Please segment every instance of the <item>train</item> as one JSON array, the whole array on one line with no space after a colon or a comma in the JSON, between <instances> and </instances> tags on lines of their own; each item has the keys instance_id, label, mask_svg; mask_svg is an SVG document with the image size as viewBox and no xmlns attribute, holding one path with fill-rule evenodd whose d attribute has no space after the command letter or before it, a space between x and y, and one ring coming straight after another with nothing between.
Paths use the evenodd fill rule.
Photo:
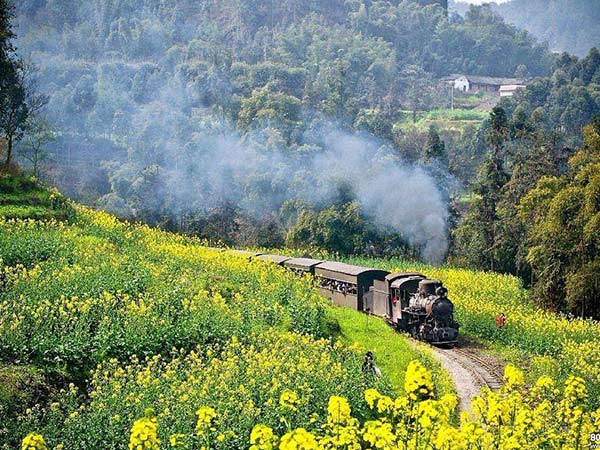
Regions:
<instances>
[{"instance_id":1,"label":"train","mask_svg":"<svg viewBox=\"0 0 600 450\"><path fill-rule=\"evenodd\" d=\"M395 328L408 333L416 339L436 345L452 346L457 343L459 334L459 325L454 319L454 305L448 297L448 291L441 281L432 279L418 272L405 272L393 273L383 270L306 257L293 257L281 255L237 250L228 251L249 259L257 259L280 265L295 273L312 275L319 292L334 304L384 318Z\"/></svg>"}]
</instances>

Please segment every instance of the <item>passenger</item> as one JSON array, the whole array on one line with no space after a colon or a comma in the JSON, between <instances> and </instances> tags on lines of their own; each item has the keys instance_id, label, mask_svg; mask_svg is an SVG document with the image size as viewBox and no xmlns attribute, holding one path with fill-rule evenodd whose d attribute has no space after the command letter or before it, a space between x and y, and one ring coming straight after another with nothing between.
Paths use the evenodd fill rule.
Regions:
<instances>
[{"instance_id":1,"label":"passenger","mask_svg":"<svg viewBox=\"0 0 600 450\"><path fill-rule=\"evenodd\" d=\"M496 321L497 329L500 330L505 326L506 321L506 317L504 313L502 313L496 317Z\"/></svg>"}]
</instances>

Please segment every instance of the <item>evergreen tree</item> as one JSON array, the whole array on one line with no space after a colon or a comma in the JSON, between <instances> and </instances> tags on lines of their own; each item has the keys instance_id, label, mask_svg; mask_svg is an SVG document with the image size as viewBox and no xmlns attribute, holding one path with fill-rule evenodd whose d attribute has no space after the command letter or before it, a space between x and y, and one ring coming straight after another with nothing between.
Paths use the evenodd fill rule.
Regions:
<instances>
[{"instance_id":1,"label":"evergreen tree","mask_svg":"<svg viewBox=\"0 0 600 450\"><path fill-rule=\"evenodd\" d=\"M424 158L426 162L440 161L446 168L448 164L448 156L446 151L445 142L441 138L437 129L434 125L430 125L428 132L428 136L427 145L425 149Z\"/></svg>"},{"instance_id":2,"label":"evergreen tree","mask_svg":"<svg viewBox=\"0 0 600 450\"><path fill-rule=\"evenodd\" d=\"M14 144L23 136L28 116L28 108L26 102L25 74L22 62L15 57L12 39L15 37L10 23L13 16L13 9L8 0L0 0L0 133L6 142L6 149L5 166L9 166L12 160Z\"/></svg>"},{"instance_id":3,"label":"evergreen tree","mask_svg":"<svg viewBox=\"0 0 600 450\"><path fill-rule=\"evenodd\" d=\"M471 266L488 270L498 270L500 241L498 207L502 194L502 190L509 179L504 167L502 150L509 133L509 123L504 109L496 106L491 112L486 136L486 140L491 150L481 167L473 191L474 196L467 214L464 220L454 232L453 240L455 244L454 254L461 263Z\"/></svg>"},{"instance_id":4,"label":"evergreen tree","mask_svg":"<svg viewBox=\"0 0 600 450\"><path fill-rule=\"evenodd\" d=\"M522 200L519 209L519 215L528 232L529 248L527 259L532 266L534 278L533 293L540 304L586 317L600 318L600 127L589 125L584 129L584 147L570 159L570 172L560 177L543 177L537 184Z\"/></svg>"}]
</instances>

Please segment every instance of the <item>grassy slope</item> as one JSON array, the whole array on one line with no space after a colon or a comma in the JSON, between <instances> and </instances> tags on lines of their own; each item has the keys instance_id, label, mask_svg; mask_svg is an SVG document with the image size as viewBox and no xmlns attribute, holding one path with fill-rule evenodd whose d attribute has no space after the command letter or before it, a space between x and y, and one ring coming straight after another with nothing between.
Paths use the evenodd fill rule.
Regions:
<instances>
[{"instance_id":1,"label":"grassy slope","mask_svg":"<svg viewBox=\"0 0 600 450\"><path fill-rule=\"evenodd\" d=\"M336 320L340 327L340 334L342 339L346 344L357 347L364 351L371 350L376 358L376 363L389 379L395 392L400 395L404 392L405 369L411 360L418 359L433 372L436 389L440 395L454 392L452 380L435 359L426 345L418 344L412 345L406 337L396 332L381 319L373 316L369 317L363 314L348 308L337 308L333 307L330 311L332 317Z\"/></svg>"},{"instance_id":2,"label":"grassy slope","mask_svg":"<svg viewBox=\"0 0 600 450\"><path fill-rule=\"evenodd\" d=\"M51 221L46 225L25 228L14 234L5 234L0 245L0 268L22 264L29 268L40 265L41 275L13 282L0 296L6 300L18 295L21 288L32 308L42 308L45 297L60 306L48 304L48 320L43 324L31 324L31 329L19 335L30 334L30 339L19 340L16 332L4 335L4 341L14 340L14 357L0 358L0 415L7 412L11 421L4 422L11 434L12 443L29 430L32 424L28 421L21 423L24 409L35 402L44 405L51 397L63 401L58 389L74 379L83 389L91 367L114 354L92 350L97 341L110 342L97 336L99 328L94 323L81 327L82 337L67 331L79 322L93 322L98 315L111 319L103 327L107 332L119 327L122 314L129 321L129 312L113 310L96 291L116 291L133 289L131 295L142 292L147 303L161 307L149 309L142 324L124 341L123 359L132 353L162 354L164 348L189 346L199 341L192 330L205 328L208 335L219 333L211 328L223 328L225 334L236 333L241 337L245 328L229 330L227 323L212 327L219 314L211 313L199 323L181 324L178 296L193 295L203 282L199 272L206 272L205 276L229 279L232 283L222 283L223 297L228 299L238 276L242 285L248 282L249 270L229 273L206 264L204 257L194 260L194 256L201 248L184 238L135 226L124 226L105 214L108 224L100 224L81 215L78 207L74 209L57 193L48 191L31 180L7 176L0 178L0 218L37 218ZM374 351L386 378L378 383L387 391L390 384L398 394L404 391L404 372L411 359L418 359L433 370L438 394L445 394L453 390L450 380L426 349L413 349L406 338L393 332L382 320L370 319L368 333L362 326L366 317L354 311L328 307L329 317L338 322L332 328L333 334L350 346ZM267 274L263 274L260 283L243 297L261 302L262 295L275 300L293 295L286 290L280 291L269 283ZM76 318L68 315L54 317L52 313L70 307L70 299L58 300L67 291L75 304L98 302ZM265 317L263 306L234 303L255 318ZM334 384L339 391L346 383L355 397L360 397L360 389L349 377ZM359 361L344 360L344 367L356 366L360 380L361 355L352 352ZM291 306L298 317L308 317L301 301L299 305ZM179 324L179 328L166 333L162 322ZM279 268L263 268L269 272L281 272L281 276L288 278L290 273ZM183 252L178 256L165 253L163 246ZM51 219L69 218L69 223L62 227ZM82 269L81 273L68 269L74 264ZM58 439L60 432L55 437L48 427L50 439ZM23 347L31 347L32 352L18 350ZM292 276L294 285L303 281ZM59 353L58 364L51 356ZM21 362L21 353L30 355ZM101 414L93 409L88 414ZM261 267L251 269L263 273ZM278 315L285 314L277 306ZM147 264L152 270L142 270ZM283 320L284 324L298 321ZM51 274L61 272L60 278ZM90 358L80 358L83 353ZM91 289L89 300L86 293Z\"/></svg>"},{"instance_id":3,"label":"grassy slope","mask_svg":"<svg viewBox=\"0 0 600 450\"><path fill-rule=\"evenodd\" d=\"M51 219L66 220L72 217L73 213L72 209L68 206L63 197L56 191L48 190L36 183L34 179L18 176L0 174L0 217L23 219L47 220Z\"/></svg>"}]
</instances>

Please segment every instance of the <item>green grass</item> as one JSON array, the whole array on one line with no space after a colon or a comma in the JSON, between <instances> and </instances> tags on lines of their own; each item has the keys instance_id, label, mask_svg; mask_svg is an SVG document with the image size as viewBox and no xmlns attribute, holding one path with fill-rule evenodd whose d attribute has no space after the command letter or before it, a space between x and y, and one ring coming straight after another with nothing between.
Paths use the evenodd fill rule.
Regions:
<instances>
[{"instance_id":1,"label":"green grass","mask_svg":"<svg viewBox=\"0 0 600 450\"><path fill-rule=\"evenodd\" d=\"M34 178L15 175L5 174L0 176L0 217L11 219L59 220L64 221L73 217L74 213L72 208L61 194L55 191L49 190L39 184Z\"/></svg>"},{"instance_id":2,"label":"green grass","mask_svg":"<svg viewBox=\"0 0 600 450\"><path fill-rule=\"evenodd\" d=\"M488 116L487 112L470 109L439 109L430 111L425 115L424 119L429 120L438 120L442 119L454 121L481 121L485 120Z\"/></svg>"},{"instance_id":3,"label":"green grass","mask_svg":"<svg viewBox=\"0 0 600 450\"><path fill-rule=\"evenodd\" d=\"M425 112L419 112L416 116L417 120L413 123L411 111L404 111L404 120L395 124L393 129L400 130L406 130L415 128L421 131L425 131L432 125L442 130L461 132L468 127L480 124L488 117L488 112L477 110L470 108L455 108L454 110L448 109L438 109Z\"/></svg>"},{"instance_id":4,"label":"green grass","mask_svg":"<svg viewBox=\"0 0 600 450\"><path fill-rule=\"evenodd\" d=\"M411 344L407 337L395 331L381 318L366 315L348 308L334 307L329 310L331 315L340 327L340 337L345 344L356 347L365 352L369 350L373 352L378 366L389 380L395 393L402 395L404 391L405 370L411 360L419 360L432 371L438 395L455 392L451 378L442 368L439 362L435 360L429 348L425 345L418 343Z\"/></svg>"}]
</instances>

